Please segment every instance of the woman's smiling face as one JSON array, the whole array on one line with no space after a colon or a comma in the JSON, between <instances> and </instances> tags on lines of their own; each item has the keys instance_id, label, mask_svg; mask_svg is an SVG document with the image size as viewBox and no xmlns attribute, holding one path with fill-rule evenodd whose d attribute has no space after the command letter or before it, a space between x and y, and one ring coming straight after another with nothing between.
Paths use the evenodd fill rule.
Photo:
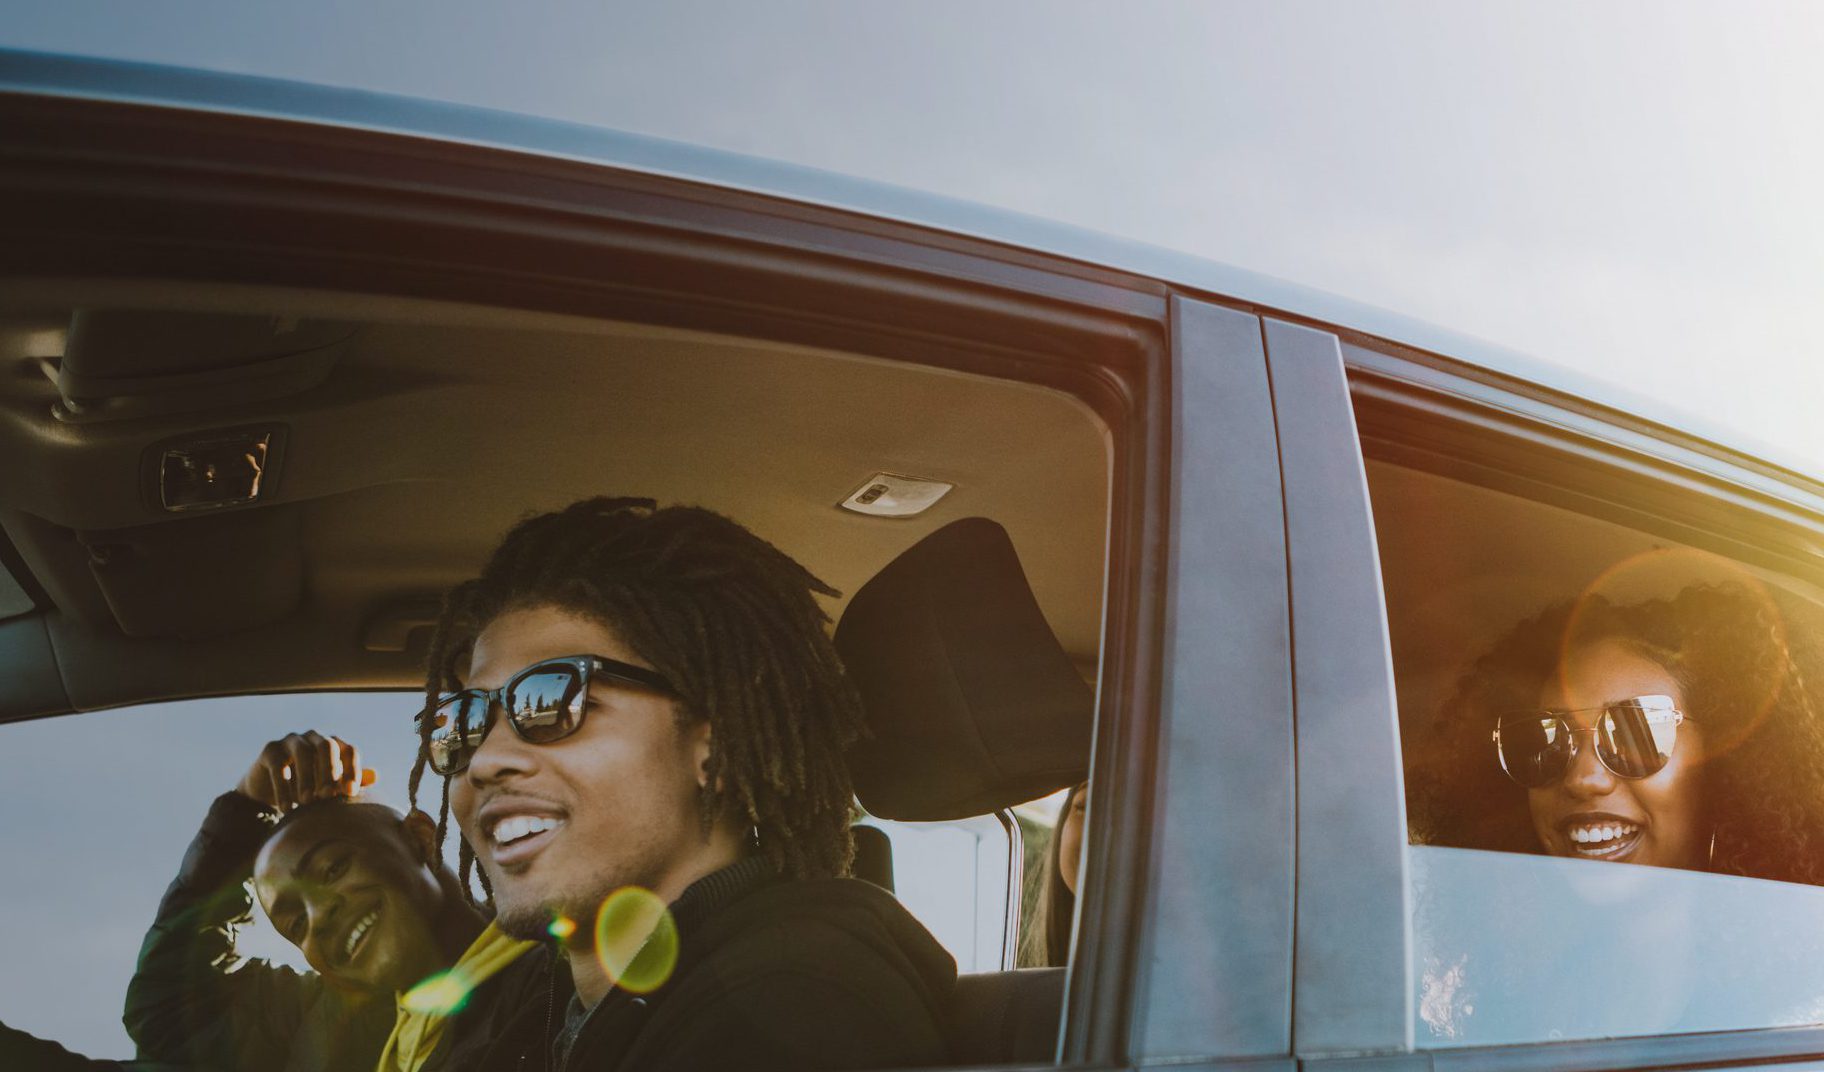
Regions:
<instances>
[{"instance_id":1,"label":"woman's smiling face","mask_svg":"<svg viewBox=\"0 0 1824 1072\"><path fill-rule=\"evenodd\" d=\"M1535 831L1545 849L1554 855L1700 870L1707 861L1710 832L1705 816L1702 767L1705 751L1698 726L1688 718L1677 730L1675 747L1665 768L1638 781L1620 778L1600 762L1589 729L1597 708L1636 696L1666 695L1684 712L1685 696L1675 676L1663 666L1617 640L1603 640L1571 651L1558 678L1548 683L1539 700L1543 709L1578 712L1566 717L1574 729L1575 754L1561 780L1527 792Z\"/></svg>"}]
</instances>

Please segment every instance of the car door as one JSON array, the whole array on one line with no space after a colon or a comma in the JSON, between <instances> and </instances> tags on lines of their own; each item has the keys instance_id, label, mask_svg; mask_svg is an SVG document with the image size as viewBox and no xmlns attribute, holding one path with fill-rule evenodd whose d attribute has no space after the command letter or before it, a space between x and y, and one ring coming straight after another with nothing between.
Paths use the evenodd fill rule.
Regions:
<instances>
[{"instance_id":1,"label":"car door","mask_svg":"<svg viewBox=\"0 0 1824 1072\"><path fill-rule=\"evenodd\" d=\"M1295 1053L1310 1065L1493 1068L1622 1068L1800 1061L1819 1053L1815 921L1823 904L1810 870L1817 712L1802 683L1818 638L1820 495L1816 482L1672 429L1453 360L1315 327L1280 323L1266 332L1285 474L1298 709L1299 895ZM1648 632L1681 663L1672 678L1702 735L1702 775L1677 775L1706 792L1706 818L1682 858L1647 851L1672 827L1669 798L1647 792L1674 767L1632 781L1589 766L1611 800L1634 801L1634 812L1593 803L1588 823L1553 810L1571 775L1527 789L1502 772L1487 701L1548 704L1553 692L1498 685L1522 657L1567 681L1583 679L1584 623L1609 619Z\"/></svg>"}]
</instances>

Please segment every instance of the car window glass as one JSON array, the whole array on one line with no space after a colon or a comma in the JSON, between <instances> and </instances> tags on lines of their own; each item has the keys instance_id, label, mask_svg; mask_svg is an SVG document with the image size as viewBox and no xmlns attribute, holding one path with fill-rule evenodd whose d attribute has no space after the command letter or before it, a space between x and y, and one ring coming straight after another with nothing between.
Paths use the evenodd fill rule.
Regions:
<instances>
[{"instance_id":1,"label":"car window glass","mask_svg":"<svg viewBox=\"0 0 1824 1072\"><path fill-rule=\"evenodd\" d=\"M1009 839L1006 830L994 816L983 816L949 822L905 823L867 817L863 823L883 829L890 840L895 894L957 961L958 972L1000 971L1006 932Z\"/></svg>"},{"instance_id":2,"label":"car window glass","mask_svg":"<svg viewBox=\"0 0 1824 1072\"><path fill-rule=\"evenodd\" d=\"M1421 1046L1468 1046L1809 1024L1824 1016L1824 962L1811 954L1824 940L1824 865L1815 841L1824 819L1824 700L1818 591L1798 580L1558 505L1372 459L1367 464L1382 563L1399 704L1410 840L1415 1036Z\"/></svg>"}]
</instances>

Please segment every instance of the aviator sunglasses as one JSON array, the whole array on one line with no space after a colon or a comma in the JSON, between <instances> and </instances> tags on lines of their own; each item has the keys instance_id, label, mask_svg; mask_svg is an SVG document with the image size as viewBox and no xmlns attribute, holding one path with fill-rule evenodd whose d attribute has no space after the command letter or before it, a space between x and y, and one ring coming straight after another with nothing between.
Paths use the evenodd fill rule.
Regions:
<instances>
[{"instance_id":1,"label":"aviator sunglasses","mask_svg":"<svg viewBox=\"0 0 1824 1072\"><path fill-rule=\"evenodd\" d=\"M1561 780L1575 755L1575 736L1587 732L1592 735L1599 761L1616 776L1630 780L1646 779L1665 768L1675 748L1678 726L1688 720L1668 695L1646 695L1619 700L1596 708L1531 712L1500 718L1492 737L1503 769L1518 784L1530 789L1544 788ZM1591 726L1576 727L1565 717L1577 714L1594 715Z\"/></svg>"},{"instance_id":2,"label":"aviator sunglasses","mask_svg":"<svg viewBox=\"0 0 1824 1072\"><path fill-rule=\"evenodd\" d=\"M592 680L605 679L670 696L677 695L667 680L656 671L596 655L573 655L544 660L516 672L501 687L491 690L467 689L444 695L429 714L431 726L426 759L434 772L445 777L463 771L487 735L495 709L505 711L507 723L521 740L533 744L549 744L571 735L581 727Z\"/></svg>"}]
</instances>

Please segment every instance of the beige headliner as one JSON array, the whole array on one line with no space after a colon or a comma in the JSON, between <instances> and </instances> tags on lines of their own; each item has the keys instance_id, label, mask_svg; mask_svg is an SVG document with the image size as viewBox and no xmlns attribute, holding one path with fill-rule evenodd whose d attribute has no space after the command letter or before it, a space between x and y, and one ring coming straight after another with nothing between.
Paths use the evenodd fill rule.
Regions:
<instances>
[{"instance_id":1,"label":"beige headliner","mask_svg":"<svg viewBox=\"0 0 1824 1072\"><path fill-rule=\"evenodd\" d=\"M157 694L246 689L250 673L274 686L415 684L400 662L358 653L361 624L382 607L437 591L469 574L514 519L595 493L635 494L714 508L750 526L847 594L921 536L961 516L988 516L1007 527L1047 617L1072 655L1092 665L1099 645L1110 465L1107 431L1084 404L1056 390L917 366L690 332L428 303L246 289L84 284L78 296L51 284L9 294L0 318L15 328L1 343L13 372L0 387L0 450L25 463L0 470L0 504L72 528L103 528L151 520L132 493L140 450L173 432L278 418L291 426L279 501L305 503L306 606L298 618L259 637L136 646L190 662L189 670L166 681L80 686L79 707L126 702ZM365 322L328 384L294 400L183 419L72 429L48 416L55 390L25 367L26 329L79 301L90 304L312 315ZM878 470L952 482L958 487L927 515L904 521L860 517L835 505ZM75 633L66 621L60 661L100 661L126 641ZM271 644L328 645L324 654L291 658L291 671L247 668L270 660ZM33 571L60 569L66 582L92 583L40 560Z\"/></svg>"}]
</instances>

